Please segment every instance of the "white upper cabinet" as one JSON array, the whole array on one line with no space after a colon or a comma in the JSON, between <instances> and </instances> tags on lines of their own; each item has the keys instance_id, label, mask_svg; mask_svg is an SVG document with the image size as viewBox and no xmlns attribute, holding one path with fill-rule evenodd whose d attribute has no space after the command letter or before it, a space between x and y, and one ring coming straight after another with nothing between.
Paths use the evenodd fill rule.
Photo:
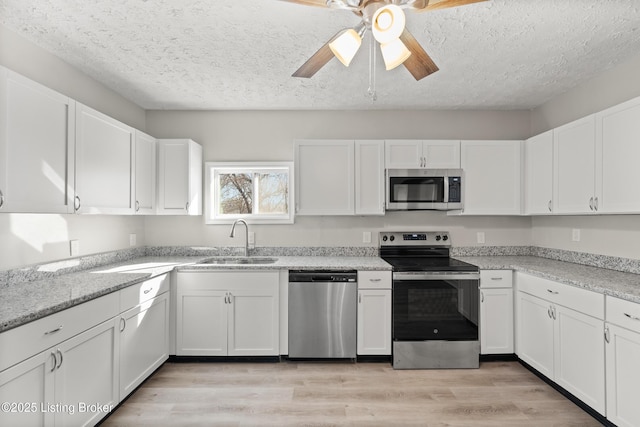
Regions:
<instances>
[{"instance_id":1,"label":"white upper cabinet","mask_svg":"<svg viewBox=\"0 0 640 427\"><path fill-rule=\"evenodd\" d=\"M136 146L135 157L135 214L151 214L155 213L156 203L156 166L157 162L156 157L156 139L142 132L136 130L135 135L136 139L135 148Z\"/></svg>"},{"instance_id":2,"label":"white upper cabinet","mask_svg":"<svg viewBox=\"0 0 640 427\"><path fill-rule=\"evenodd\" d=\"M598 211L599 201L598 193L596 189L595 124L595 114L564 125L553 130L554 136L554 190L553 207L555 213L574 214L589 213Z\"/></svg>"},{"instance_id":3,"label":"white upper cabinet","mask_svg":"<svg viewBox=\"0 0 640 427\"><path fill-rule=\"evenodd\" d=\"M135 162L134 164L135 146L134 129L108 116L77 102L76 113L76 175L75 208L78 213L113 214L133 214L135 201L134 191Z\"/></svg>"},{"instance_id":4,"label":"white upper cabinet","mask_svg":"<svg viewBox=\"0 0 640 427\"><path fill-rule=\"evenodd\" d=\"M158 184L157 213L169 215L202 215L202 146L189 139L159 139L158 144Z\"/></svg>"},{"instance_id":5,"label":"white upper cabinet","mask_svg":"<svg viewBox=\"0 0 640 427\"><path fill-rule=\"evenodd\" d=\"M602 213L635 213L640 212L640 189L637 184L640 183L640 168L638 164L640 157L640 98L636 98L596 114L596 184L600 190L598 211Z\"/></svg>"},{"instance_id":6,"label":"white upper cabinet","mask_svg":"<svg viewBox=\"0 0 640 427\"><path fill-rule=\"evenodd\" d=\"M384 215L384 141L378 140L355 140L355 211L356 215Z\"/></svg>"},{"instance_id":7,"label":"white upper cabinet","mask_svg":"<svg viewBox=\"0 0 640 427\"><path fill-rule=\"evenodd\" d=\"M75 101L0 66L0 212L34 212L67 213L73 212L73 183L75 134Z\"/></svg>"},{"instance_id":8,"label":"white upper cabinet","mask_svg":"<svg viewBox=\"0 0 640 427\"><path fill-rule=\"evenodd\" d=\"M461 141L461 166L464 172L463 181L464 191L463 214L474 215L521 215L521 185L522 141L516 140L504 140L500 141Z\"/></svg>"},{"instance_id":9,"label":"white upper cabinet","mask_svg":"<svg viewBox=\"0 0 640 427\"><path fill-rule=\"evenodd\" d=\"M294 142L295 171L296 177L295 189L296 193L296 215L384 215L384 140L299 140Z\"/></svg>"},{"instance_id":10,"label":"white upper cabinet","mask_svg":"<svg viewBox=\"0 0 640 427\"><path fill-rule=\"evenodd\" d=\"M385 165L387 169L399 169L422 168L439 169L460 168L460 140L385 140Z\"/></svg>"},{"instance_id":11,"label":"white upper cabinet","mask_svg":"<svg viewBox=\"0 0 640 427\"><path fill-rule=\"evenodd\" d=\"M539 215L552 214L553 208L553 131L548 131L539 135L533 137L525 141L524 145L525 155L525 213L531 215Z\"/></svg>"}]
</instances>

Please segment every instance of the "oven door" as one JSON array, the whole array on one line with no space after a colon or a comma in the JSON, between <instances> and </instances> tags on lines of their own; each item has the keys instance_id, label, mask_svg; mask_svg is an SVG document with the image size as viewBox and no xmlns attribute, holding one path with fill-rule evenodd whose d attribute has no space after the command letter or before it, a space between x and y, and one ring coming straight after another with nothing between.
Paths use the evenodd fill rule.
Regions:
<instances>
[{"instance_id":1,"label":"oven door","mask_svg":"<svg viewBox=\"0 0 640 427\"><path fill-rule=\"evenodd\" d=\"M426 341L430 340L451 341L478 341L479 301L479 273L429 273L421 272L419 273L393 273L393 341Z\"/></svg>"}]
</instances>

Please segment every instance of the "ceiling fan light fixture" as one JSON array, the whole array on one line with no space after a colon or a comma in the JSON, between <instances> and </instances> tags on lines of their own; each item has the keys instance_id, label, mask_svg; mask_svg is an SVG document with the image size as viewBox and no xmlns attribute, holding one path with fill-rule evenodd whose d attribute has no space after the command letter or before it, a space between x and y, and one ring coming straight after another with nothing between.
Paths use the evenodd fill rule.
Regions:
<instances>
[{"instance_id":1,"label":"ceiling fan light fixture","mask_svg":"<svg viewBox=\"0 0 640 427\"><path fill-rule=\"evenodd\" d=\"M411 52L401 40L398 38L387 43L381 43L380 47L385 65L387 71L391 70L395 68L404 63L404 61L411 56Z\"/></svg>"},{"instance_id":2,"label":"ceiling fan light fixture","mask_svg":"<svg viewBox=\"0 0 640 427\"><path fill-rule=\"evenodd\" d=\"M379 9L374 13L371 25L371 29L374 36L377 41L382 44L387 43L399 38L405 28L406 18L404 13L400 7L394 4L389 4Z\"/></svg>"},{"instance_id":3,"label":"ceiling fan light fixture","mask_svg":"<svg viewBox=\"0 0 640 427\"><path fill-rule=\"evenodd\" d=\"M341 63L347 67L349 66L353 58L361 46L362 40L361 36L353 29L347 29L339 36L329 44L329 47L335 56Z\"/></svg>"}]
</instances>

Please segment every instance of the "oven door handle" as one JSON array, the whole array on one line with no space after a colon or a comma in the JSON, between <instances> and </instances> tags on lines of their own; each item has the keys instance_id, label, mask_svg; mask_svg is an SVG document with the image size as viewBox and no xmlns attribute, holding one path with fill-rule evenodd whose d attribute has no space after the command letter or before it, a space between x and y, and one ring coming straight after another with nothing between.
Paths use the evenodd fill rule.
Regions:
<instances>
[{"instance_id":1,"label":"oven door handle","mask_svg":"<svg viewBox=\"0 0 640 427\"><path fill-rule=\"evenodd\" d=\"M463 273L457 272L453 273L437 272L393 272L393 280L398 281L443 280L480 280L480 273Z\"/></svg>"}]
</instances>

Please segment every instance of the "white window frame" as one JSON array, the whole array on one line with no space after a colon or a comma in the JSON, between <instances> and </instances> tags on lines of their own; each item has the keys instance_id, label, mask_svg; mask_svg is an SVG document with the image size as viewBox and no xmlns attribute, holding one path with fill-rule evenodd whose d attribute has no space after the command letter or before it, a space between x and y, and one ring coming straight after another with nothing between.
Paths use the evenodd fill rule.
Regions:
<instances>
[{"instance_id":1,"label":"white window frame","mask_svg":"<svg viewBox=\"0 0 640 427\"><path fill-rule=\"evenodd\" d=\"M294 200L294 163L283 161L281 162L205 162L205 223L208 224L229 224L238 219L243 219L250 224L290 224L294 223L294 213L295 209ZM286 171L288 175L288 214L282 214L266 215L256 214L218 214L219 192L218 178L220 173L244 173L269 172L275 170L282 171Z\"/></svg>"}]
</instances>

